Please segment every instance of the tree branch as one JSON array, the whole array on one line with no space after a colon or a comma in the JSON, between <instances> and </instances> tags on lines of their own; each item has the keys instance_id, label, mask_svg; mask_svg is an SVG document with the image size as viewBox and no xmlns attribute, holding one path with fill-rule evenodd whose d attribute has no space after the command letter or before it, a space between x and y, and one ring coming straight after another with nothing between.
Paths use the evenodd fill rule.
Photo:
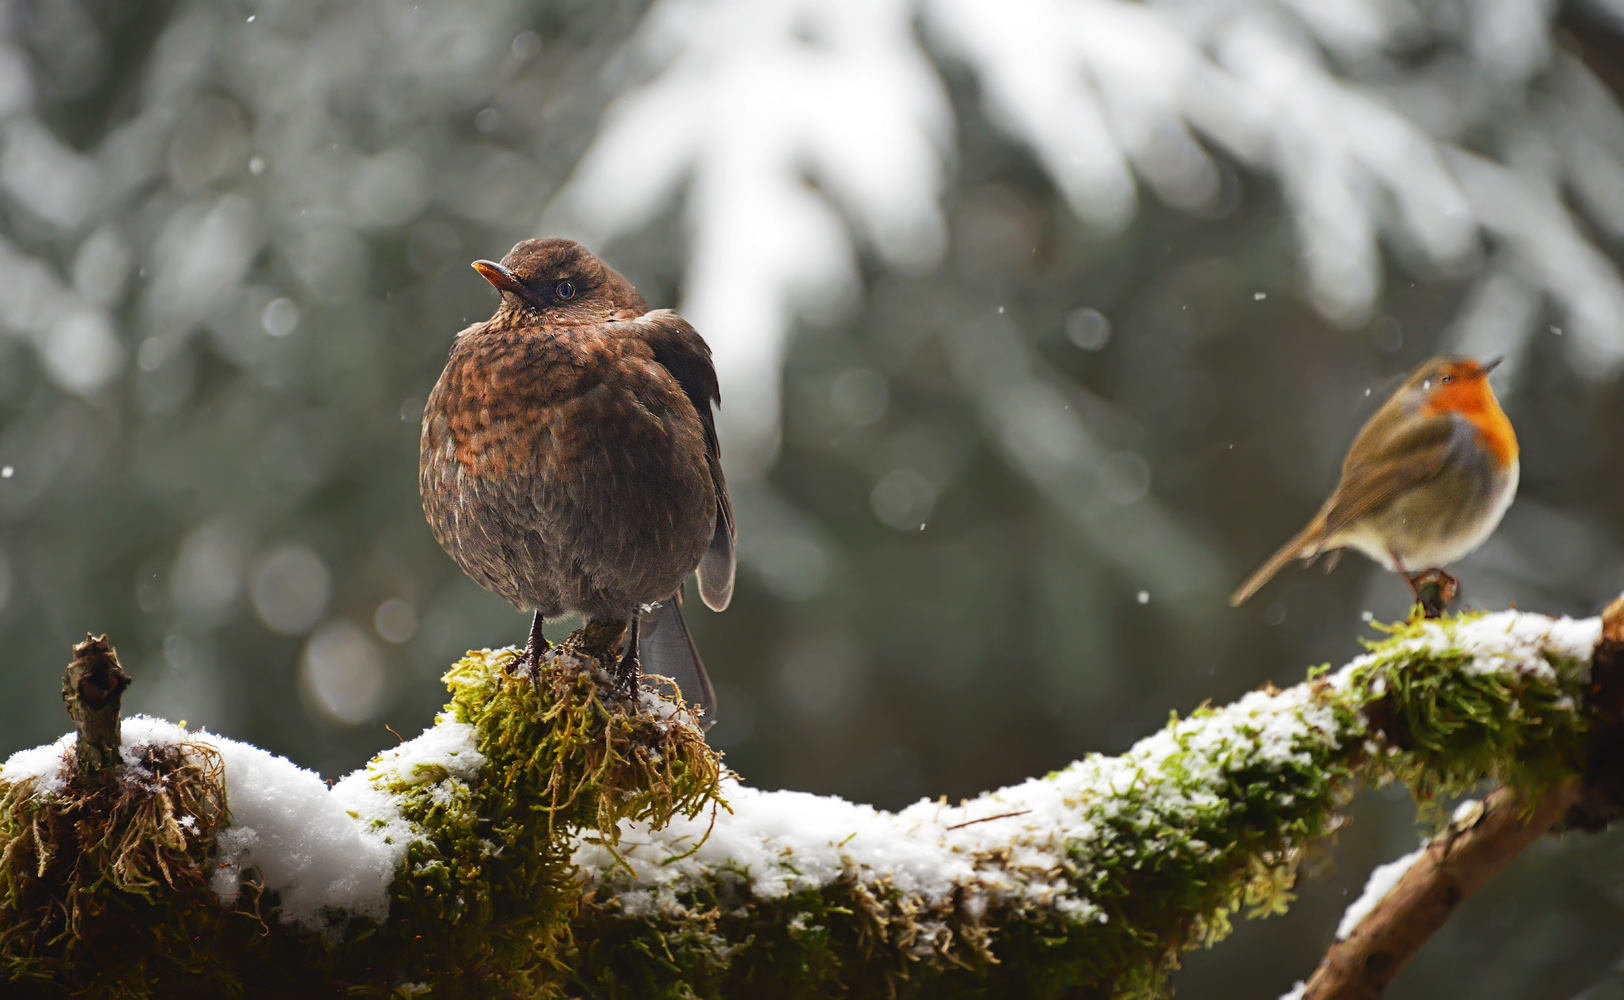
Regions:
<instances>
[{"instance_id":1,"label":"tree branch","mask_svg":"<svg viewBox=\"0 0 1624 1000\"><path fill-rule=\"evenodd\" d=\"M1310 979L1295 995L1302 1000L1374 1000L1459 906L1520 853L1566 817L1569 826L1600 827L1617 815L1621 802L1616 780L1624 760L1619 751L1620 722L1624 720L1624 597L1607 607L1593 657L1587 700L1598 724L1592 730L1584 777L1571 777L1536 795L1522 795L1503 787L1495 790L1473 814L1455 821L1433 839L1425 850L1347 936L1335 942Z\"/></svg>"},{"instance_id":2,"label":"tree branch","mask_svg":"<svg viewBox=\"0 0 1624 1000\"><path fill-rule=\"evenodd\" d=\"M1299 996L1304 1000L1374 1000L1465 899L1478 890L1521 851L1551 829L1567 809L1582 798L1581 781L1572 778L1536 800L1532 806L1505 788L1495 789L1469 819L1453 823L1436 836L1400 879L1347 937L1334 944Z\"/></svg>"},{"instance_id":3,"label":"tree branch","mask_svg":"<svg viewBox=\"0 0 1624 1000\"><path fill-rule=\"evenodd\" d=\"M580 995L642 997L879 993L913 996L1158 996L1183 951L1224 936L1236 911L1282 912L1304 847L1340 823L1339 808L1361 782L1401 781L1421 800L1466 790L1489 776L1534 802L1584 773L1594 725L1585 705L1600 624L1506 611L1407 624L1335 673L1177 719L1118 758L1093 755L1055 773L961 803L922 802L898 813L801 793L756 791L723 774L696 728L650 691L631 704L614 697L603 667L566 642L536 684L506 675L514 650L472 652L446 676L454 698L434 726L333 785L257 748L144 718L124 723L124 744L166 748L152 759L218 762L125 784L119 808L148 817L137 828L107 815L58 776L66 743L15 754L0 770L0 972L18 982L70 985L92 967L104 992L217 993L220 983L252 982L261 993L320 978L356 995L460 997ZM94 877L131 851L100 855L85 843L133 843L157 828L171 831L162 884ZM49 860L76 852L75 898L105 900L62 923L64 891ZM229 793L230 820L206 822L206 806ZM128 961L86 949L111 939Z\"/></svg>"}]
</instances>

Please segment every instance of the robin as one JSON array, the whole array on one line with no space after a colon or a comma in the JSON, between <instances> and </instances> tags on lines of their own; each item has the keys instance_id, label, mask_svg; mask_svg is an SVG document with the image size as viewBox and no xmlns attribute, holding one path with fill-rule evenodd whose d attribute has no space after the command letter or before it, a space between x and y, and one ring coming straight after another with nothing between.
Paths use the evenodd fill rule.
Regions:
<instances>
[{"instance_id":1,"label":"robin","mask_svg":"<svg viewBox=\"0 0 1624 1000\"><path fill-rule=\"evenodd\" d=\"M1454 581L1438 568L1471 552L1494 531L1514 498L1519 478L1517 438L1486 379L1502 358L1481 365L1469 358L1443 354L1421 364L1363 427L1349 449L1338 485L1309 524L1277 552L1230 597L1231 607L1243 603L1294 557L1310 561L1328 551L1327 572L1334 567L1343 547L1354 548L1406 578L1420 601L1425 583L1438 581L1446 604L1454 591Z\"/></svg>"},{"instance_id":2,"label":"robin","mask_svg":"<svg viewBox=\"0 0 1624 1000\"><path fill-rule=\"evenodd\" d=\"M714 721L715 696L682 617L680 587L697 568L701 599L718 612L730 602L735 572L735 525L724 481L712 407L721 397L708 346L691 325L670 310L652 310L627 280L573 240L520 241L499 263L481 259L472 266L501 293L493 317L460 331L424 410L419 482L426 516L437 540L472 579L534 616L527 644L513 670L534 674L547 647L544 620L575 611L585 616L584 650L605 660L618 655L617 680L630 691L642 666L675 680L689 704L702 708L705 725Z\"/></svg>"}]
</instances>

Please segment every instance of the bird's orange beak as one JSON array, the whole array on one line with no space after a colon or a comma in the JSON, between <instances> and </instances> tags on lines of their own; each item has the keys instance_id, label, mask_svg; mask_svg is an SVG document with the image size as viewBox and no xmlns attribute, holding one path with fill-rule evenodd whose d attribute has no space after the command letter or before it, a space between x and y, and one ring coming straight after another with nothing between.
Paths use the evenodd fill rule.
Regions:
<instances>
[{"instance_id":1,"label":"bird's orange beak","mask_svg":"<svg viewBox=\"0 0 1624 1000\"><path fill-rule=\"evenodd\" d=\"M522 296L524 292L524 286L511 270L499 263L487 260L475 260L471 265L477 272L500 291L510 292Z\"/></svg>"}]
</instances>

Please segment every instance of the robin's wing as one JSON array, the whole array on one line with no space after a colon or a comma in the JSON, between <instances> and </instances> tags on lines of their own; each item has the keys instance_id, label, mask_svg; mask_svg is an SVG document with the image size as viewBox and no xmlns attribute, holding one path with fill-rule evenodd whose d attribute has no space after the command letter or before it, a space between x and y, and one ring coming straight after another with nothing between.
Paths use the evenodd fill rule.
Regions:
<instances>
[{"instance_id":1,"label":"robin's wing","mask_svg":"<svg viewBox=\"0 0 1624 1000\"><path fill-rule=\"evenodd\" d=\"M1446 412L1430 416L1408 419L1384 439L1368 442L1356 441L1334 495L1326 505L1322 540L1384 508L1414 486L1436 476L1446 464L1457 429L1455 418ZM1351 456L1360 451L1357 461Z\"/></svg>"},{"instance_id":2,"label":"robin's wing","mask_svg":"<svg viewBox=\"0 0 1624 1000\"><path fill-rule=\"evenodd\" d=\"M736 528L721 463L721 456L712 406L720 403L719 383L712 363L710 349L694 328L674 312L661 309L645 314L635 322L650 328L643 336L653 351L655 361L670 371L691 401L701 421L706 438L708 463L717 498L717 514L712 540L698 567L699 591L706 605L716 611L724 610L731 601L736 568Z\"/></svg>"}]
</instances>

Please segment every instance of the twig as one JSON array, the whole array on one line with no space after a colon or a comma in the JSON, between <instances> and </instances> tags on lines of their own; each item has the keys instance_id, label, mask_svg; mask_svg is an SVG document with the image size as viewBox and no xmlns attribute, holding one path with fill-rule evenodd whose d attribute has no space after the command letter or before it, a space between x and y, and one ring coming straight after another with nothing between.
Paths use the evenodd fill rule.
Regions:
<instances>
[{"instance_id":1,"label":"twig","mask_svg":"<svg viewBox=\"0 0 1624 1000\"><path fill-rule=\"evenodd\" d=\"M1030 810L1018 810L1020 811L1008 812L979 818L966 821L946 827L945 830L954 830L978 823L986 822L998 819L1024 815L1032 811Z\"/></svg>"}]
</instances>

